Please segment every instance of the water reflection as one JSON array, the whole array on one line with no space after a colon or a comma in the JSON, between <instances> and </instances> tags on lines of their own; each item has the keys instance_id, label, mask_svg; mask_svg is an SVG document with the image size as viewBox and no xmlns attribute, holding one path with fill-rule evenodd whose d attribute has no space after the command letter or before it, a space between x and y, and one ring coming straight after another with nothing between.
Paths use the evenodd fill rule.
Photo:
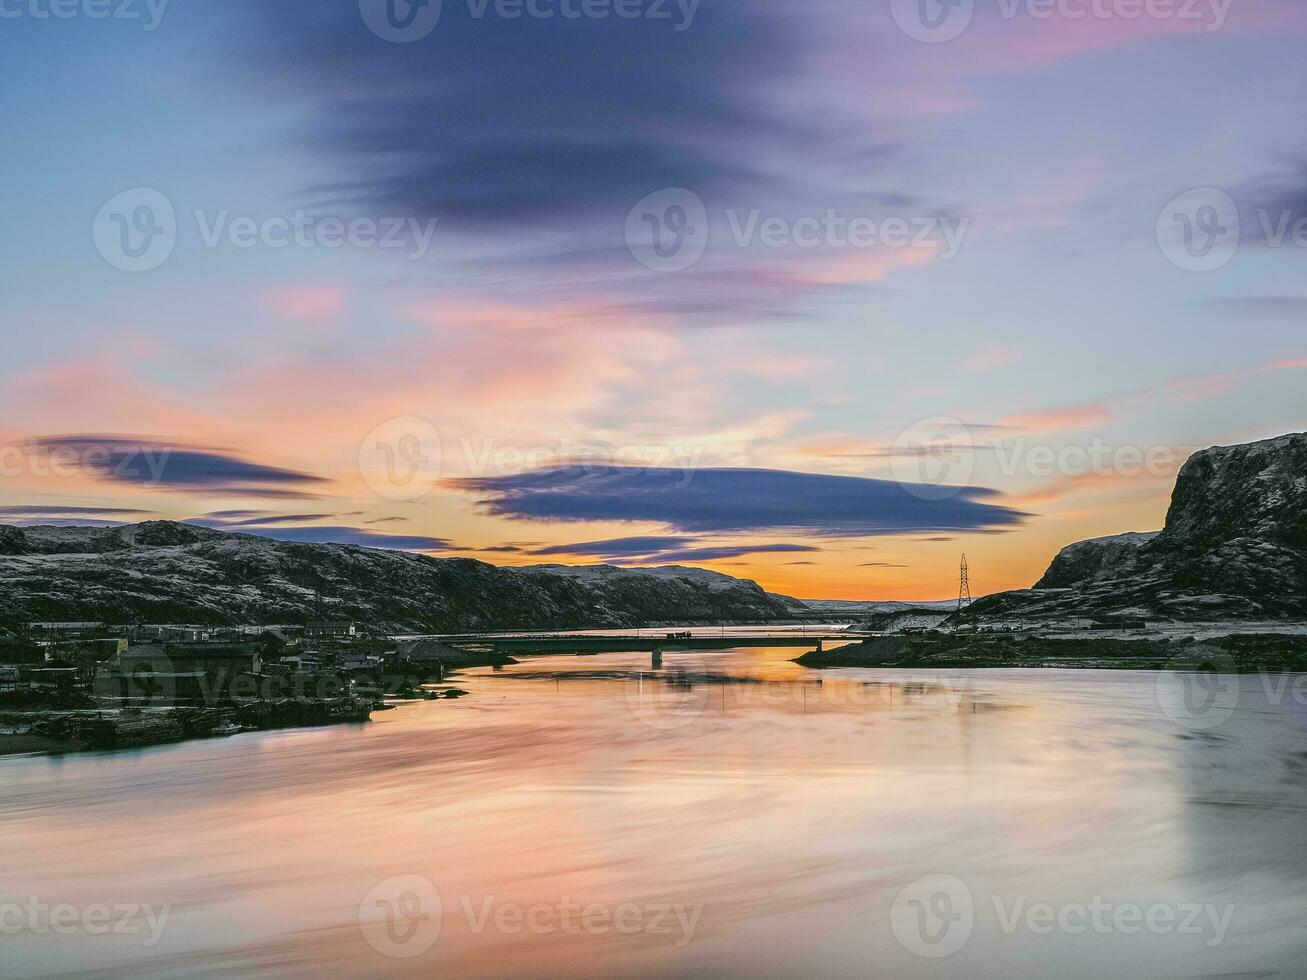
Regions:
<instances>
[{"instance_id":1,"label":"water reflection","mask_svg":"<svg viewBox=\"0 0 1307 980\"><path fill-rule=\"evenodd\" d=\"M15 976L289 975L654 976L1208 975L1237 972L1295 975L1307 949L1299 924L1307 895L1303 834L1307 800L1307 720L1299 700L1271 697L1259 677L1241 678L1238 710L1210 732L1185 728L1159 708L1155 675L1101 672L999 671L910 675L892 671L808 671L789 662L795 649L667 654L657 670L647 654L536 658L502 671L469 671L457 679L470 698L410 704L361 726L250 735L138 751L52 759L0 759L0 904L133 905L169 911L157 945L142 930L105 935L6 930L4 974ZM1137 928L1110 919L1131 904L1143 909L1234 906L1225 932ZM1109 929L1075 931L1077 908L1106 905ZM922 879L957 881L963 892L911 892ZM956 951L954 943L968 901L970 930ZM1043 905L1066 922L1043 931ZM439 910L413 878L435 887Z\"/></svg>"}]
</instances>

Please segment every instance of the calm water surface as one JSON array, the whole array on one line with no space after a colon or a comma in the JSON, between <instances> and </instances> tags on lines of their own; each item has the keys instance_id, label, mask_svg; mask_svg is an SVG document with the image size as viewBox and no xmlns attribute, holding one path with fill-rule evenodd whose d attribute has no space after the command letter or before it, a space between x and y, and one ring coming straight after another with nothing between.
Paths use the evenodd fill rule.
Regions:
<instances>
[{"instance_id":1,"label":"calm water surface","mask_svg":"<svg viewBox=\"0 0 1307 980\"><path fill-rule=\"evenodd\" d=\"M0 759L0 907L6 908L0 974L7 976L824 976L1302 976L1307 960L1307 718L1302 693L1251 677L1232 679L1219 717L1187 718L1164 674L1003 670L932 675L870 670L810 672L788 662L799 650L744 650L672 655L654 672L648 656L544 657L502 671L470 670L457 679L470 698L402 706L367 725L257 734L122 753ZM159 937L138 917L128 933L55 935L14 918L34 901L75 907L141 905L167 911Z\"/></svg>"}]
</instances>

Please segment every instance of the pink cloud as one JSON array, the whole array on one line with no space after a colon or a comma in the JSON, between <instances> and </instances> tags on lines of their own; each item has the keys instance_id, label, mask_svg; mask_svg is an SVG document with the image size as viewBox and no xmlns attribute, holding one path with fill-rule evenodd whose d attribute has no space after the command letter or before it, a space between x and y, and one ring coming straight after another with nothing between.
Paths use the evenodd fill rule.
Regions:
<instances>
[{"instance_id":1,"label":"pink cloud","mask_svg":"<svg viewBox=\"0 0 1307 980\"><path fill-rule=\"evenodd\" d=\"M1301 35L1303 28L1299 0L1261 0L1260 4L1234 2L1228 7L1206 3L1188 6L1179 0L1170 6L1171 16L1099 16L1087 2L1067 3L1067 10L1083 12L1081 16L1034 16L1028 0L1008 0L980 10L970 28L950 48L947 70L963 75L1009 75L1037 71L1073 57L1132 46L1177 35L1209 40L1226 34L1261 35L1289 32Z\"/></svg>"},{"instance_id":2,"label":"pink cloud","mask_svg":"<svg viewBox=\"0 0 1307 980\"><path fill-rule=\"evenodd\" d=\"M1041 432L1072 430L1106 424L1112 420L1117 410L1130 408L1163 394L1181 402L1201 400L1227 391L1239 384L1260 376L1287 371L1307 369L1307 357L1288 356L1268 363L1222 372L1181 376L1111 397L1096 403L1025 413L1002 419L1001 424L1017 429Z\"/></svg>"},{"instance_id":3,"label":"pink cloud","mask_svg":"<svg viewBox=\"0 0 1307 980\"><path fill-rule=\"evenodd\" d=\"M288 320L331 320L340 316L344 311L347 295L343 288L326 286L282 289L269 293L267 299L268 308L276 315Z\"/></svg>"},{"instance_id":4,"label":"pink cloud","mask_svg":"<svg viewBox=\"0 0 1307 980\"><path fill-rule=\"evenodd\" d=\"M1190 454L1188 450L1175 449L1150 458L1148 466L1129 471L1086 472L1059 477L1042 486L1012 497L1014 506L1033 507L1054 504L1070 497L1080 502L1087 497L1106 494L1136 496L1169 497L1177 473Z\"/></svg>"},{"instance_id":5,"label":"pink cloud","mask_svg":"<svg viewBox=\"0 0 1307 980\"><path fill-rule=\"evenodd\" d=\"M1112 420L1112 412L1106 404L1094 403L1085 405L1038 411L1012 416L1002 420L1000 424L1015 429L1045 433L1088 428L1106 424Z\"/></svg>"},{"instance_id":6,"label":"pink cloud","mask_svg":"<svg viewBox=\"0 0 1307 980\"><path fill-rule=\"evenodd\" d=\"M816 357L771 353L759 353L728 364L729 369L767 380L789 380L814 377L825 371L831 370L834 366L830 359Z\"/></svg>"},{"instance_id":7,"label":"pink cloud","mask_svg":"<svg viewBox=\"0 0 1307 980\"><path fill-rule=\"evenodd\" d=\"M1225 392L1237 385L1255 377L1287 371L1307 369L1307 358L1290 356L1267 363L1228 371L1182 376L1142 388L1123 396L1123 400L1141 400L1161 394L1169 395L1180 401L1195 401Z\"/></svg>"},{"instance_id":8,"label":"pink cloud","mask_svg":"<svg viewBox=\"0 0 1307 980\"><path fill-rule=\"evenodd\" d=\"M1014 349L994 345L987 347L970 356L965 362L964 366L970 373L987 373L1020 363L1024 358L1024 352Z\"/></svg>"},{"instance_id":9,"label":"pink cloud","mask_svg":"<svg viewBox=\"0 0 1307 980\"><path fill-rule=\"evenodd\" d=\"M1120 4L1121 15L1097 16L1089 0L1070 0L1053 8L1052 16L1035 16L1031 9L1048 10L1047 1L1036 5L1029 0L980 0L968 29L945 45L898 44L903 35L892 16L890 3L877 4L878 14L867 18L863 30L843 30L824 39L828 52L820 59L824 74L859 89L893 91L893 98L863 101L861 107L869 117L891 120L970 114L985 105L972 80L978 77L1034 74L1076 58L1135 47L1170 38L1184 37L1211 44L1227 37L1303 36L1307 23L1302 17L1301 0L1231 0L1228 7L1201 0L1196 6L1173 0L1170 16L1149 16L1139 3L1140 16L1124 16L1129 3ZM1071 10L1073 17L1058 11Z\"/></svg>"},{"instance_id":10,"label":"pink cloud","mask_svg":"<svg viewBox=\"0 0 1307 980\"><path fill-rule=\"evenodd\" d=\"M824 253L808 261L796 263L783 273L777 273L777 278L798 285L849 285L881 281L892 271L924 264L935 258L941 248L934 242L917 247L891 249L849 249Z\"/></svg>"}]
</instances>

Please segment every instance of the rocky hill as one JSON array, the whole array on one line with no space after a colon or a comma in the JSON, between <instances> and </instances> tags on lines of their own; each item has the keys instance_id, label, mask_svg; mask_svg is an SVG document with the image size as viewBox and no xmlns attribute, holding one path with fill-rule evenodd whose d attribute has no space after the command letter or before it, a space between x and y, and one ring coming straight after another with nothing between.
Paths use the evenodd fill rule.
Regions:
<instances>
[{"instance_id":1,"label":"rocky hill","mask_svg":"<svg viewBox=\"0 0 1307 980\"><path fill-rule=\"evenodd\" d=\"M632 626L669 623L778 621L803 612L799 601L765 592L756 583L700 569L669 567L645 570L612 568L567 569L562 567L502 568L469 559L447 559L347 546L288 543L167 521L108 528L0 526L0 616L6 621L101 621L109 623L294 624L319 618L350 619L393 632L456 631Z\"/></svg>"},{"instance_id":2,"label":"rocky hill","mask_svg":"<svg viewBox=\"0 0 1307 980\"><path fill-rule=\"evenodd\" d=\"M1040 589L1066 588L1103 576L1113 576L1114 570L1134 561L1138 548L1154 540L1160 532L1128 532L1122 534L1086 540L1067 546L1055 558L1035 588Z\"/></svg>"},{"instance_id":3,"label":"rocky hill","mask_svg":"<svg viewBox=\"0 0 1307 980\"><path fill-rule=\"evenodd\" d=\"M1213 448L1194 454L1179 472L1164 530L1155 533L1119 535L1072 544L1059 554L1034 589L988 596L970 607L969 617L1051 619L1079 616L1144 615L1182 619L1307 619L1307 432L1244 445Z\"/></svg>"}]
</instances>

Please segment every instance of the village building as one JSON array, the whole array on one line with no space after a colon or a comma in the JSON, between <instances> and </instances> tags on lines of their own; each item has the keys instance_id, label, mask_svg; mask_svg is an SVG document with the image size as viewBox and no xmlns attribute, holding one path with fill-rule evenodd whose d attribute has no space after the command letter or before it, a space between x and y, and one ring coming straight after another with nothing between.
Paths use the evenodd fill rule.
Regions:
<instances>
[{"instance_id":1,"label":"village building","mask_svg":"<svg viewBox=\"0 0 1307 980\"><path fill-rule=\"evenodd\" d=\"M324 622L311 623L305 626L304 633L306 639L319 640L347 640L355 638L359 635L357 623L350 621Z\"/></svg>"},{"instance_id":2,"label":"village building","mask_svg":"<svg viewBox=\"0 0 1307 980\"><path fill-rule=\"evenodd\" d=\"M70 638L102 628L104 624L100 622L80 621L82 622L32 622L27 624L28 633L35 638L48 639Z\"/></svg>"},{"instance_id":3,"label":"village building","mask_svg":"<svg viewBox=\"0 0 1307 980\"><path fill-rule=\"evenodd\" d=\"M200 642L210 639L211 630L205 627L193 625L153 624L133 627L130 632L130 637L133 643L158 642Z\"/></svg>"},{"instance_id":4,"label":"village building","mask_svg":"<svg viewBox=\"0 0 1307 980\"><path fill-rule=\"evenodd\" d=\"M125 672L148 670L161 673L198 671L223 676L243 674L258 675L262 670L262 658L257 644L169 643L135 646L129 648L118 657L118 666Z\"/></svg>"}]
</instances>

